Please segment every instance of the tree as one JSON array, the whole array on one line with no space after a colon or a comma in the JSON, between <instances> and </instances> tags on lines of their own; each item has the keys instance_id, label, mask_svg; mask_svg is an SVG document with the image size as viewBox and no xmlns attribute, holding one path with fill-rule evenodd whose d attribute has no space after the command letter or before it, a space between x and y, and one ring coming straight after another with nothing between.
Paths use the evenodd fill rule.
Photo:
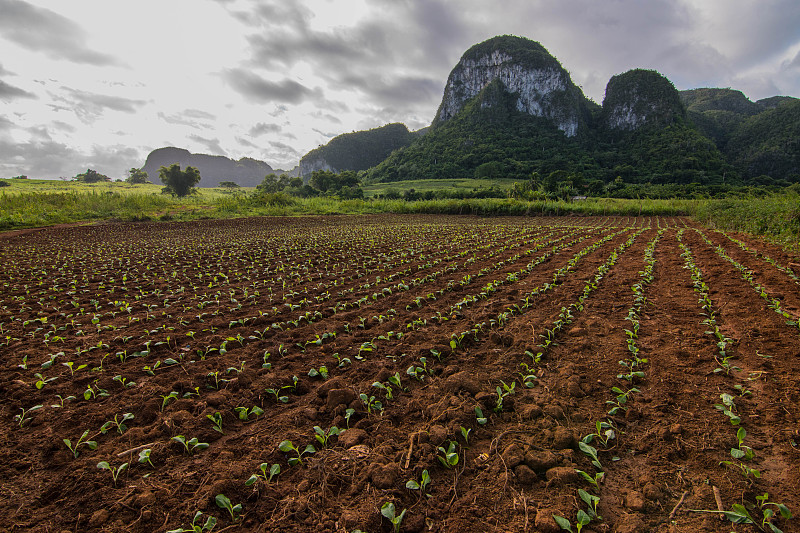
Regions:
<instances>
[{"instance_id":1,"label":"tree","mask_svg":"<svg viewBox=\"0 0 800 533\"><path fill-rule=\"evenodd\" d=\"M95 183L103 181L107 182L112 180L107 176L99 173L91 169L87 169L86 173L77 174L75 177L76 181L87 183Z\"/></svg>"},{"instance_id":2,"label":"tree","mask_svg":"<svg viewBox=\"0 0 800 533\"><path fill-rule=\"evenodd\" d=\"M194 193L195 185L202 179L198 169L190 166L188 166L182 171L179 164L173 163L167 167L165 166L160 167L159 174L160 179L165 185L162 192L171 194L175 196L182 197Z\"/></svg>"},{"instance_id":3,"label":"tree","mask_svg":"<svg viewBox=\"0 0 800 533\"><path fill-rule=\"evenodd\" d=\"M129 177L125 180L131 184L145 184L150 183L148 180L148 173L138 168L132 168L128 171Z\"/></svg>"},{"instance_id":4,"label":"tree","mask_svg":"<svg viewBox=\"0 0 800 533\"><path fill-rule=\"evenodd\" d=\"M232 189L230 190L240 188L240 184L239 186L236 182L230 181L222 181L219 183L219 187L223 188Z\"/></svg>"}]
</instances>

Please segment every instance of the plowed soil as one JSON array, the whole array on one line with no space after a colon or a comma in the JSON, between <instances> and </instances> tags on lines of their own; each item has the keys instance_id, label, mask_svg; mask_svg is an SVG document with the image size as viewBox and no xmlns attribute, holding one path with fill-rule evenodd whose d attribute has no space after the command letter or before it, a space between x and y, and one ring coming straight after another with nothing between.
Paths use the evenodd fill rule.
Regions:
<instances>
[{"instance_id":1,"label":"plowed soil","mask_svg":"<svg viewBox=\"0 0 800 533\"><path fill-rule=\"evenodd\" d=\"M163 532L184 529L217 518L213 531L388 532L394 529L380 509L390 501L403 516L399 531L471 532L560 531L553 515L575 522L579 509L593 519L582 531L745 532L766 528L756 495L800 513L800 259L754 237L716 232L681 218L508 218L367 216L283 218L62 227L5 236L0 244L0 530L49 532ZM759 525L734 524L715 511L733 509L743 504ZM785 532L800 531L800 520L781 518L776 505L766 505L776 513L773 524ZM220 493L241 508L232 514L215 504ZM425 470L431 480L423 489L408 488L409 480L421 481ZM598 496L597 517L587 510L586 495ZM263 463L267 476L245 484ZM278 449L288 439L299 452ZM311 444L317 450L291 462ZM116 480L99 462L119 471ZM704 289L712 307L701 307ZM184 446L180 438L208 445ZM281 472L266 480L274 464Z\"/></svg>"}]
</instances>

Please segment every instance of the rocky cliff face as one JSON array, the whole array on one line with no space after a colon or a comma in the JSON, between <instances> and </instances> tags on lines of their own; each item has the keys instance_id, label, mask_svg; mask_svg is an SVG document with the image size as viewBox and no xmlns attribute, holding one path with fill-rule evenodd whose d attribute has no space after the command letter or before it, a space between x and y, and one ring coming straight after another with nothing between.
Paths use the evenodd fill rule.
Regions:
<instances>
[{"instance_id":1,"label":"rocky cliff face","mask_svg":"<svg viewBox=\"0 0 800 533\"><path fill-rule=\"evenodd\" d=\"M603 125L610 130L632 131L651 124L668 125L686 114L678 92L670 81L656 71L640 69L635 69L611 78L607 85L605 97L603 102L602 119Z\"/></svg>"},{"instance_id":2,"label":"rocky cliff face","mask_svg":"<svg viewBox=\"0 0 800 533\"><path fill-rule=\"evenodd\" d=\"M438 112L434 121L434 126L450 119L463 109L466 103L477 95L493 81L498 80L508 92L517 97L516 106L517 110L534 116L547 118L568 137L576 136L584 114L584 97L580 90L573 84L569 75L558 62L538 43L520 37L503 36L494 38L474 46L465 53L450 74Z\"/></svg>"},{"instance_id":3,"label":"rocky cliff face","mask_svg":"<svg viewBox=\"0 0 800 533\"><path fill-rule=\"evenodd\" d=\"M299 168L299 175L302 177L310 176L313 172L322 170L323 171L329 171L337 173L340 171L333 167L322 157L305 157L300 161Z\"/></svg>"},{"instance_id":4,"label":"rocky cliff face","mask_svg":"<svg viewBox=\"0 0 800 533\"><path fill-rule=\"evenodd\" d=\"M216 187L223 181L231 181L246 187L258 186L266 175L275 172L271 166L265 162L249 158L243 158L237 161L223 156L217 156L202 154L194 154L185 149L170 147L155 149L148 156L142 169L148 173L149 180L155 183L159 183L159 167L177 163L183 168L191 165L200 171L201 178L200 187Z\"/></svg>"}]
</instances>

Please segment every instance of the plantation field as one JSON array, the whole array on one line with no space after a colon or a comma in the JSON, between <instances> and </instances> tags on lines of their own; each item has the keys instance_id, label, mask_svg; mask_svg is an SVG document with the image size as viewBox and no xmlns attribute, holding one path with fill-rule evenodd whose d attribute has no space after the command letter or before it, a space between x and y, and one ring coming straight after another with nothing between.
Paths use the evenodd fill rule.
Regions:
<instances>
[{"instance_id":1,"label":"plantation field","mask_svg":"<svg viewBox=\"0 0 800 533\"><path fill-rule=\"evenodd\" d=\"M800 483L800 257L744 234L717 232L681 217L565 217L553 218L371 215L97 224L0 234L0 529L7 531L194 531L216 531L457 532L561 531L568 521L573 531L616 532L799 531Z\"/></svg>"}]
</instances>

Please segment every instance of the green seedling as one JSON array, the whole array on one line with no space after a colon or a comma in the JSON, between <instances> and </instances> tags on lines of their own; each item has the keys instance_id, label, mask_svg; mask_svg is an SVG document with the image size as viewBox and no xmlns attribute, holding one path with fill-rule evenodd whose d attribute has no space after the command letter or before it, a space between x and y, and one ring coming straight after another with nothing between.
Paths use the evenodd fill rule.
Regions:
<instances>
[{"instance_id":1,"label":"green seedling","mask_svg":"<svg viewBox=\"0 0 800 533\"><path fill-rule=\"evenodd\" d=\"M345 412L344 416L346 423L348 430L349 428L349 423L350 419L355 412L355 409L351 408L347 408Z\"/></svg>"},{"instance_id":2,"label":"green seedling","mask_svg":"<svg viewBox=\"0 0 800 533\"><path fill-rule=\"evenodd\" d=\"M431 495L426 493L427 488L431 481L429 473L427 469L422 471L420 481L413 479L408 480L406 484L406 488L413 490L419 490L427 496Z\"/></svg>"},{"instance_id":3,"label":"green seedling","mask_svg":"<svg viewBox=\"0 0 800 533\"><path fill-rule=\"evenodd\" d=\"M474 411L475 409L475 412L478 424L483 425L485 425L488 421L480 407L476 405Z\"/></svg>"},{"instance_id":4,"label":"green seedling","mask_svg":"<svg viewBox=\"0 0 800 533\"><path fill-rule=\"evenodd\" d=\"M313 445L307 445L305 449L301 452L298 448L293 445L292 441L288 440L284 440L278 445L279 450L285 453L289 453L293 452L298 456L288 458L287 461L290 466L294 466L298 464L303 464L302 457L305 455L315 454L316 450Z\"/></svg>"},{"instance_id":5,"label":"green seedling","mask_svg":"<svg viewBox=\"0 0 800 533\"><path fill-rule=\"evenodd\" d=\"M35 383L35 387L40 390L47 384L53 382L59 378L56 376L48 378L43 377L41 373L35 373L34 376L38 379Z\"/></svg>"},{"instance_id":6,"label":"green seedling","mask_svg":"<svg viewBox=\"0 0 800 533\"><path fill-rule=\"evenodd\" d=\"M394 503L390 502L387 502L382 505L381 510L381 514L388 519L389 519L392 524L395 533L399 533L401 524L407 510L405 509L398 515L396 512L396 508Z\"/></svg>"},{"instance_id":7,"label":"green seedling","mask_svg":"<svg viewBox=\"0 0 800 533\"><path fill-rule=\"evenodd\" d=\"M746 389L744 385L739 384L735 384L734 387L738 393L738 397L750 396L752 393L750 390Z\"/></svg>"},{"instance_id":8,"label":"green seedling","mask_svg":"<svg viewBox=\"0 0 800 533\"><path fill-rule=\"evenodd\" d=\"M750 479L751 475L753 479L761 479L761 473L759 470L752 468L741 462L729 461L722 461L718 464L727 466L738 468L739 471L747 481L751 483L754 482Z\"/></svg>"},{"instance_id":9,"label":"green seedling","mask_svg":"<svg viewBox=\"0 0 800 533\"><path fill-rule=\"evenodd\" d=\"M160 396L162 401L160 409L162 413L165 408L170 402L178 399L178 393L175 391L171 391L169 394Z\"/></svg>"},{"instance_id":10,"label":"green seedling","mask_svg":"<svg viewBox=\"0 0 800 533\"><path fill-rule=\"evenodd\" d=\"M312 368L308 373L308 376L313 378L320 377L324 380L327 380L329 375L328 370L326 366L322 365L317 369Z\"/></svg>"},{"instance_id":11,"label":"green seedling","mask_svg":"<svg viewBox=\"0 0 800 533\"><path fill-rule=\"evenodd\" d=\"M372 414L373 409L374 410L379 412L383 410L382 402L376 401L375 396L368 396L364 393L360 393L359 397L364 405L367 409L368 414Z\"/></svg>"},{"instance_id":12,"label":"green seedling","mask_svg":"<svg viewBox=\"0 0 800 533\"><path fill-rule=\"evenodd\" d=\"M591 517L587 513L580 509L577 513L575 527L576 527L575 532L580 533L583 527L591 522ZM568 519L556 515L552 515L557 524L563 529L572 533L573 531L571 523Z\"/></svg>"},{"instance_id":13,"label":"green seedling","mask_svg":"<svg viewBox=\"0 0 800 533\"><path fill-rule=\"evenodd\" d=\"M148 448L140 451L138 459L138 462L142 464L147 464L154 468L155 468L151 460L151 455L152 449Z\"/></svg>"},{"instance_id":14,"label":"green seedling","mask_svg":"<svg viewBox=\"0 0 800 533\"><path fill-rule=\"evenodd\" d=\"M119 415L115 415L114 420L108 421L101 426L100 431L102 434L106 434L110 428L116 428L118 433L122 434L128 429L124 422L134 419L134 415L131 413L124 413L120 420Z\"/></svg>"},{"instance_id":15,"label":"green seedling","mask_svg":"<svg viewBox=\"0 0 800 533\"><path fill-rule=\"evenodd\" d=\"M202 521L203 512L197 511L194 516L189 529L180 528L168 531L165 533L203 533L207 532L210 533L217 524L217 518L209 515L203 524ZM201 523L197 523L199 519Z\"/></svg>"},{"instance_id":16,"label":"green seedling","mask_svg":"<svg viewBox=\"0 0 800 533\"><path fill-rule=\"evenodd\" d=\"M497 400L493 409L496 413L502 411L503 407L504 401L507 396L515 394L515 390L516 382L512 381L510 386L501 380L502 388L500 386L496 387Z\"/></svg>"},{"instance_id":17,"label":"green seedling","mask_svg":"<svg viewBox=\"0 0 800 533\"><path fill-rule=\"evenodd\" d=\"M67 398L60 396L62 395L56 395L57 398L59 403L57 404L51 404L50 407L55 408L63 408L64 406L64 402L66 401L75 400L76 398L77 397L71 395L66 397Z\"/></svg>"},{"instance_id":18,"label":"green seedling","mask_svg":"<svg viewBox=\"0 0 800 533\"><path fill-rule=\"evenodd\" d=\"M28 409L21 408L21 413L14 416L14 421L18 423L18 427L21 427L25 424L31 421L32 418L28 416L30 412L35 411L43 407L43 405L39 404L41 405L36 405Z\"/></svg>"},{"instance_id":19,"label":"green seedling","mask_svg":"<svg viewBox=\"0 0 800 533\"><path fill-rule=\"evenodd\" d=\"M610 423L600 421L596 421L595 425L596 429L596 433L589 434L583 437L582 441L587 444L591 443L595 439L602 443L604 447L608 447L609 441L614 439L616 435L614 430Z\"/></svg>"},{"instance_id":20,"label":"green seedling","mask_svg":"<svg viewBox=\"0 0 800 533\"><path fill-rule=\"evenodd\" d=\"M342 358L338 353L334 353L333 356L335 358L337 362L337 366L340 368L344 368L352 363L350 359L346 357Z\"/></svg>"},{"instance_id":21,"label":"green seedling","mask_svg":"<svg viewBox=\"0 0 800 533\"><path fill-rule=\"evenodd\" d=\"M272 364L268 360L271 354L267 351L265 351L262 357L262 368L266 369L270 369L272 368Z\"/></svg>"},{"instance_id":22,"label":"green seedling","mask_svg":"<svg viewBox=\"0 0 800 533\"><path fill-rule=\"evenodd\" d=\"M336 426L332 426L328 431L323 430L320 426L314 426L315 436L316 440L320 443L323 448L327 446L331 437L336 436L344 432Z\"/></svg>"},{"instance_id":23,"label":"green seedling","mask_svg":"<svg viewBox=\"0 0 800 533\"><path fill-rule=\"evenodd\" d=\"M518 373L522 381L523 386L527 388L531 388L535 387L538 378L535 374L533 369L531 369L527 363L522 362L520 365L524 370Z\"/></svg>"},{"instance_id":24,"label":"green seedling","mask_svg":"<svg viewBox=\"0 0 800 533\"><path fill-rule=\"evenodd\" d=\"M251 486L261 478L266 483L270 483L274 477L280 474L282 468L277 463L270 466L269 463L261 463L259 466L260 473L253 474L245 483L246 486Z\"/></svg>"},{"instance_id":25,"label":"green seedling","mask_svg":"<svg viewBox=\"0 0 800 533\"><path fill-rule=\"evenodd\" d=\"M71 362L61 363L62 365L67 367L70 370L71 376L74 376L74 372L83 369L87 367L87 365L86 364L82 364L75 367L75 363L70 361Z\"/></svg>"},{"instance_id":26,"label":"green seedling","mask_svg":"<svg viewBox=\"0 0 800 533\"><path fill-rule=\"evenodd\" d=\"M393 399L393 395L392 388L388 383L384 384L377 381L372 384L373 388L374 387L384 391L386 401Z\"/></svg>"},{"instance_id":27,"label":"green seedling","mask_svg":"<svg viewBox=\"0 0 800 533\"><path fill-rule=\"evenodd\" d=\"M232 505L230 499L223 494L218 494L215 498L215 503L219 508L227 510L229 513L233 522L237 522L241 518L242 506L241 504Z\"/></svg>"},{"instance_id":28,"label":"green seedling","mask_svg":"<svg viewBox=\"0 0 800 533\"><path fill-rule=\"evenodd\" d=\"M118 467L113 467L107 461L102 461L97 464L97 468L103 470L109 471L112 477L114 485L116 488L118 478L120 474L125 471L128 467L128 462L124 463Z\"/></svg>"},{"instance_id":29,"label":"green seedling","mask_svg":"<svg viewBox=\"0 0 800 533\"><path fill-rule=\"evenodd\" d=\"M775 510L771 507L775 507L783 518L788 520L792 518L792 513L786 505L780 503L768 502L769 494L765 492L762 496L755 496L763 517L761 523L762 529L767 528L774 533L783 533L771 522L775 516Z\"/></svg>"},{"instance_id":30,"label":"green seedling","mask_svg":"<svg viewBox=\"0 0 800 533\"><path fill-rule=\"evenodd\" d=\"M460 430L462 437L464 440L466 445L468 445L469 441L469 436L472 430L471 428L465 428L464 426L460 426Z\"/></svg>"},{"instance_id":31,"label":"green seedling","mask_svg":"<svg viewBox=\"0 0 800 533\"><path fill-rule=\"evenodd\" d=\"M201 451L209 447L209 443L199 442L199 438L195 437L187 440L183 435L177 435L179 436L172 437L171 440L180 444L184 447L184 450L187 454L192 455L197 451Z\"/></svg>"},{"instance_id":32,"label":"green seedling","mask_svg":"<svg viewBox=\"0 0 800 533\"><path fill-rule=\"evenodd\" d=\"M113 376L113 380L118 382L124 387L122 388L132 387L136 385L136 381L130 381L126 378L122 377L121 375Z\"/></svg>"},{"instance_id":33,"label":"green seedling","mask_svg":"<svg viewBox=\"0 0 800 533\"><path fill-rule=\"evenodd\" d=\"M614 386L611 390L616 394L616 396L614 401L609 400L605 403L614 406L608 411L608 415L613 416L621 411L625 412L627 409L626 405L629 400L633 392L640 392L638 388L634 387L626 391L618 387Z\"/></svg>"},{"instance_id":34,"label":"green seedling","mask_svg":"<svg viewBox=\"0 0 800 533\"><path fill-rule=\"evenodd\" d=\"M593 476L579 469L575 469L576 473L577 473L584 479L596 488L599 489L599 483L602 482L605 476L604 472L599 472Z\"/></svg>"},{"instance_id":35,"label":"green seedling","mask_svg":"<svg viewBox=\"0 0 800 533\"><path fill-rule=\"evenodd\" d=\"M689 511L707 513L720 514L735 524L750 524L756 527L760 531L775 533L782 533L782 530L777 527L773 522L776 516L774 507L778 510L782 517L787 520L792 518L792 514L788 507L782 504L767 501L768 499L768 492L761 496L755 496L758 503L758 509L762 512L762 517L760 521L752 515L746 506L741 504L733 504L730 511L726 511L699 509L692 509ZM755 510L756 506L749 503L747 504L751 509Z\"/></svg>"},{"instance_id":36,"label":"green seedling","mask_svg":"<svg viewBox=\"0 0 800 533\"><path fill-rule=\"evenodd\" d=\"M253 406L253 407L249 409L245 407L235 407L234 410L237 414L238 418L245 421L249 419L251 415L256 417L260 416L264 414L264 410L257 406Z\"/></svg>"},{"instance_id":37,"label":"green seedling","mask_svg":"<svg viewBox=\"0 0 800 533\"><path fill-rule=\"evenodd\" d=\"M287 395L281 395L282 389L277 389L269 388L264 391L268 394L275 396L276 402L287 403L289 399Z\"/></svg>"},{"instance_id":38,"label":"green seedling","mask_svg":"<svg viewBox=\"0 0 800 533\"><path fill-rule=\"evenodd\" d=\"M63 439L64 443L73 454L76 459L80 454L80 450L78 449L81 445L85 445L91 450L95 450L98 446L97 442L92 440L88 440L89 431L87 428L75 444L73 445L70 439Z\"/></svg>"},{"instance_id":39,"label":"green seedling","mask_svg":"<svg viewBox=\"0 0 800 533\"><path fill-rule=\"evenodd\" d=\"M578 489L578 494L582 501L587 504L587 513L591 518L595 519L602 520L602 518L597 512L597 507L601 498L593 495L582 489Z\"/></svg>"},{"instance_id":40,"label":"green seedling","mask_svg":"<svg viewBox=\"0 0 800 533\"><path fill-rule=\"evenodd\" d=\"M597 449L583 441L579 441L578 444L579 449L592 460L592 464L599 470L603 470L603 468L599 461Z\"/></svg>"},{"instance_id":41,"label":"green seedling","mask_svg":"<svg viewBox=\"0 0 800 533\"><path fill-rule=\"evenodd\" d=\"M110 395L107 390L99 388L96 384L90 384L84 392L83 395L84 399L88 401L90 400L94 400L98 398L109 397Z\"/></svg>"},{"instance_id":42,"label":"green seedling","mask_svg":"<svg viewBox=\"0 0 800 533\"><path fill-rule=\"evenodd\" d=\"M213 429L221 434L225 434L222 428L222 416L220 412L215 412L213 415L211 414L205 416L210 420L211 420Z\"/></svg>"},{"instance_id":43,"label":"green seedling","mask_svg":"<svg viewBox=\"0 0 800 533\"><path fill-rule=\"evenodd\" d=\"M448 445L447 448L441 446L437 447L439 454L436 456L440 463L448 469L451 469L459 463L459 455L457 449L457 443L454 441L448 441Z\"/></svg>"},{"instance_id":44,"label":"green seedling","mask_svg":"<svg viewBox=\"0 0 800 533\"><path fill-rule=\"evenodd\" d=\"M732 425L738 426L742 420L736 412L737 411L733 396L724 392L720 397L722 400L722 404L715 404L714 407L719 410L728 417Z\"/></svg>"},{"instance_id":45,"label":"green seedling","mask_svg":"<svg viewBox=\"0 0 800 533\"><path fill-rule=\"evenodd\" d=\"M730 453L734 459L751 460L755 455L754 451L750 447L743 445L744 440L746 437L747 433L744 427L739 427L736 435L738 443L737 444L737 448L731 448Z\"/></svg>"}]
</instances>

